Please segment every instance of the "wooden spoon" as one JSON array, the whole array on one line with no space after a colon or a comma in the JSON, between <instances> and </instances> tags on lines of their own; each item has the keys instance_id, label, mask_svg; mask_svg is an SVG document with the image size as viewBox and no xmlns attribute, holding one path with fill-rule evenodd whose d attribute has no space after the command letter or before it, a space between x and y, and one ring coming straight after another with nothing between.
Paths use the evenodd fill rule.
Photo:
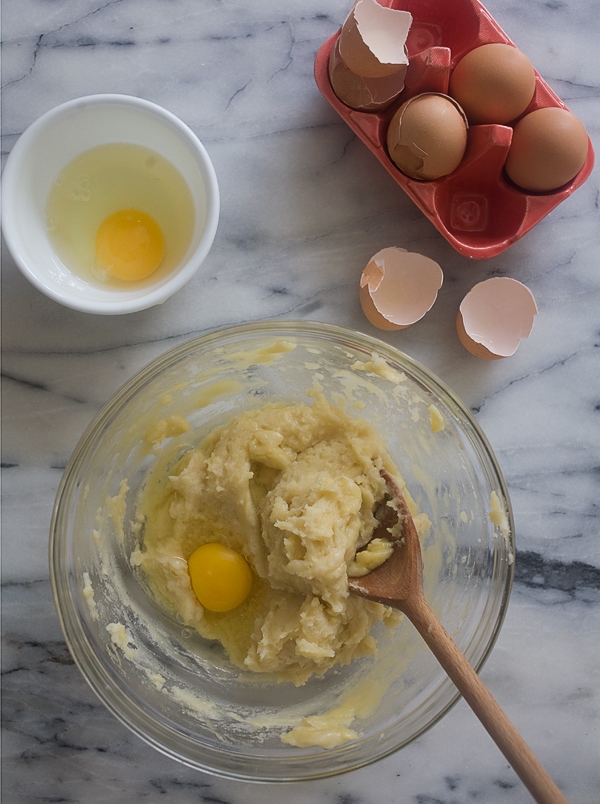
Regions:
<instances>
[{"instance_id":1,"label":"wooden spoon","mask_svg":"<svg viewBox=\"0 0 600 804\"><path fill-rule=\"evenodd\" d=\"M422 579L422 560L419 540L413 520L401 491L390 474L383 469L381 473L386 482L392 506L387 505L388 512L381 520L372 536L394 541L394 551L388 560L365 576L349 579L350 591L362 597L388 605L403 612L416 628L459 691L480 720L538 804L568 804L565 798L446 631L425 600Z\"/></svg>"}]
</instances>

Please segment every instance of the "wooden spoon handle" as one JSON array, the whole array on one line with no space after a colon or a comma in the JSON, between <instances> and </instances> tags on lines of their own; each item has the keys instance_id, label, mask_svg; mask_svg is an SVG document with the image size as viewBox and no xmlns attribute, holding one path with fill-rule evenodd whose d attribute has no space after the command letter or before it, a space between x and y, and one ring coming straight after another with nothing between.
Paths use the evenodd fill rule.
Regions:
<instances>
[{"instance_id":1,"label":"wooden spoon handle","mask_svg":"<svg viewBox=\"0 0 600 804\"><path fill-rule=\"evenodd\" d=\"M404 612L419 632L446 672L502 752L538 804L569 804L565 798L469 663L443 627L423 597L416 597L402 607Z\"/></svg>"}]
</instances>

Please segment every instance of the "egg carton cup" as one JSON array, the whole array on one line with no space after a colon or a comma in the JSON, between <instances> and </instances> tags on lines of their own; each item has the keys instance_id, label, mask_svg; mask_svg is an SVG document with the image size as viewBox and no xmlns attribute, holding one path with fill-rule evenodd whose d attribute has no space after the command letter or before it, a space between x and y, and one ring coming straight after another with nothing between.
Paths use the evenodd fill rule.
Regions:
<instances>
[{"instance_id":1,"label":"egg carton cup","mask_svg":"<svg viewBox=\"0 0 600 804\"><path fill-rule=\"evenodd\" d=\"M389 157L386 144L387 128L394 113L403 102L423 92L436 92L448 94L449 78L454 67L467 52L481 45L493 43L514 44L486 9L476 0L380 0L382 6L410 12L413 18L406 45L409 59L404 88L395 101L384 110L363 112L347 107L334 93L329 79L328 66L331 53L337 43L340 31L330 37L320 48L315 59L315 78L318 89L351 129L373 153L388 172L457 252L472 259L486 259L500 254L524 235L578 188L590 176L594 163L594 152L589 136L586 163L572 181L554 192L539 194L529 193L516 187L505 174L504 165L512 140L513 126L494 124L469 126L466 153L461 163L452 173L438 180L426 181L411 179L400 171ZM565 105L536 71L536 88L530 104L520 117L540 108L552 106L567 109Z\"/></svg>"}]
</instances>

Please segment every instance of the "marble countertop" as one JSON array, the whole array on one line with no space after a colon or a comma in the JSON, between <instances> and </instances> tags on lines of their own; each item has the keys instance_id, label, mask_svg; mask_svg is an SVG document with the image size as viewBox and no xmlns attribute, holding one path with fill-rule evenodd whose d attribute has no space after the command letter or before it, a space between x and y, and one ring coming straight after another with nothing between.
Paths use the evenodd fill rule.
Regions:
<instances>
[{"instance_id":1,"label":"marble countertop","mask_svg":"<svg viewBox=\"0 0 600 804\"><path fill-rule=\"evenodd\" d=\"M454 251L325 102L312 79L315 53L347 16L349 0L227 0L4 0L2 7L2 161L29 123L57 104L82 95L107 92L135 94L162 105L182 118L200 136L215 164L222 195L222 215L214 247L194 281L159 308L114 318L76 313L44 297L24 279L2 246L3 420L2 491L2 802L170 803L209 802L286 802L402 804L524 804L531 799L463 700L439 724L408 747L373 766L335 778L298 785L249 785L203 775L156 753L121 726L95 698L69 657L53 606L47 559L48 528L55 493L68 458L84 428L114 391L152 358L196 335L221 326L263 319L311 319L362 330L393 344L434 371L464 400L489 438L505 476L514 508L518 552L514 588L505 625L481 676L572 804L600 802L600 556L598 462L600 443L600 213L599 171L508 251L487 261L471 261ZM532 1L489 0L487 8L557 93L583 121L600 153L600 61L598 11L590 0ZM435 306L417 325L395 334L377 331L363 318L358 299L358 277L372 254L390 244L421 252L440 262L446 279ZM512 358L487 363L469 355L457 339L454 323L459 302L477 281L494 276L512 276L530 287L540 308L532 334Z\"/></svg>"}]
</instances>

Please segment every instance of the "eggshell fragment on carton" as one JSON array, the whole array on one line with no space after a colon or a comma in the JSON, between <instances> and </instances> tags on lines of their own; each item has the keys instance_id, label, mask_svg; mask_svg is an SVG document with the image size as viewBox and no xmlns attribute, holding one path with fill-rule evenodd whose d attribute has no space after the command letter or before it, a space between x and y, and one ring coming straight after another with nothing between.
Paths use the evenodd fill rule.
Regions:
<instances>
[{"instance_id":1,"label":"eggshell fragment on carton","mask_svg":"<svg viewBox=\"0 0 600 804\"><path fill-rule=\"evenodd\" d=\"M391 75L377 78L367 78L356 74L348 68L340 55L340 40L338 39L330 54L328 66L329 78L332 88L339 100L351 108L360 111L370 111L383 110L389 106L404 89L406 68Z\"/></svg>"},{"instance_id":2,"label":"eggshell fragment on carton","mask_svg":"<svg viewBox=\"0 0 600 804\"><path fill-rule=\"evenodd\" d=\"M390 331L404 329L421 319L432 307L443 282L443 274L439 265L433 260L423 255L411 252L399 247L389 247L381 250L373 256L363 271L360 280L360 301L364 314L373 325L381 329Z\"/></svg>"},{"instance_id":3,"label":"eggshell fragment on carton","mask_svg":"<svg viewBox=\"0 0 600 804\"><path fill-rule=\"evenodd\" d=\"M460 306L456 324L458 336L462 344L469 352L477 357L490 360L508 357L515 353L521 340L528 337L532 330L535 317L538 311L533 295L529 289L517 280L506 277L495 277L479 283L466 295Z\"/></svg>"},{"instance_id":4,"label":"eggshell fragment on carton","mask_svg":"<svg viewBox=\"0 0 600 804\"><path fill-rule=\"evenodd\" d=\"M391 160L403 173L412 178L427 181L436 180L453 172L459 165L466 151L468 122L460 106L451 97L438 93L421 93L402 104L394 114L389 124L386 137L388 152Z\"/></svg>"},{"instance_id":5,"label":"eggshell fragment on carton","mask_svg":"<svg viewBox=\"0 0 600 804\"><path fill-rule=\"evenodd\" d=\"M408 57L406 49L406 41L412 21L412 15L408 12L382 6L375 0L357 0L344 22L339 38L339 55L348 69L364 78L380 78L392 75L400 70L405 72L408 64Z\"/></svg>"}]
</instances>

